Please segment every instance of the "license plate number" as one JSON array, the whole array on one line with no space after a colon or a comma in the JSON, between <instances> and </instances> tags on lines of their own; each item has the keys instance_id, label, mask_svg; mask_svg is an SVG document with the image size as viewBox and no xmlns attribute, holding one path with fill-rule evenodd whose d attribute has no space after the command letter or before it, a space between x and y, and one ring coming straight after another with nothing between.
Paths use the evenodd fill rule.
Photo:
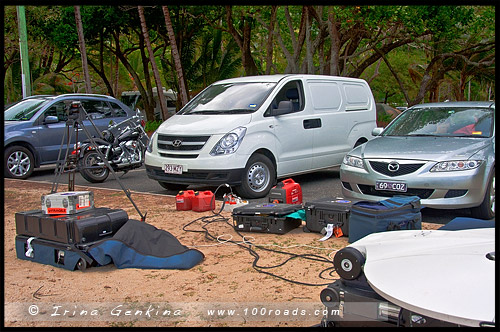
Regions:
<instances>
[{"instance_id":1,"label":"license plate number","mask_svg":"<svg viewBox=\"0 0 500 332\"><path fill-rule=\"evenodd\" d=\"M376 190L394 191L397 192L405 192L407 191L407 187L406 183L399 182L381 181L377 181L375 187Z\"/></svg>"},{"instance_id":2,"label":"license plate number","mask_svg":"<svg viewBox=\"0 0 500 332\"><path fill-rule=\"evenodd\" d=\"M183 170L183 169L182 165L170 164L165 164L163 167L164 172L170 174L182 174Z\"/></svg>"}]
</instances>

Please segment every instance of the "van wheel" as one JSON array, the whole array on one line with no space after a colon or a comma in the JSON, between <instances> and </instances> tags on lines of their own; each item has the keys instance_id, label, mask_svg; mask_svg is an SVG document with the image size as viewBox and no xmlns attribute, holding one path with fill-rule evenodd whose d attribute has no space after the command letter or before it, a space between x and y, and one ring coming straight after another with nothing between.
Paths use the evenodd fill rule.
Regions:
<instances>
[{"instance_id":1,"label":"van wheel","mask_svg":"<svg viewBox=\"0 0 500 332\"><path fill-rule=\"evenodd\" d=\"M252 199L265 197L269 192L276 178L276 171L273 164L269 158L261 154L256 154L251 157L247 163L241 179L241 184L235 188L238 193L241 197Z\"/></svg>"},{"instance_id":2,"label":"van wheel","mask_svg":"<svg viewBox=\"0 0 500 332\"><path fill-rule=\"evenodd\" d=\"M32 174L35 164L33 155L30 150L22 146L12 146L7 148L4 155L4 176L6 177L18 179L27 179Z\"/></svg>"},{"instance_id":3,"label":"van wheel","mask_svg":"<svg viewBox=\"0 0 500 332\"><path fill-rule=\"evenodd\" d=\"M481 205L477 207L471 209L471 213L473 217L486 220L490 219L495 218L495 171L493 168L492 174L489 181L485 196Z\"/></svg>"}]
</instances>

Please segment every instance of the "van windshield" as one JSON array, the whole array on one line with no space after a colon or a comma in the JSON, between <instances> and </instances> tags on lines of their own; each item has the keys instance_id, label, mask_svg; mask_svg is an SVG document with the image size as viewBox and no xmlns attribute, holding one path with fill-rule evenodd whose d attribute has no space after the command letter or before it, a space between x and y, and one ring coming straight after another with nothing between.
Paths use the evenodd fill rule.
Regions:
<instances>
[{"instance_id":1,"label":"van windshield","mask_svg":"<svg viewBox=\"0 0 500 332\"><path fill-rule=\"evenodd\" d=\"M259 108L277 83L265 83L259 82L257 83L239 83L217 84L210 86L199 94L181 110L178 114L230 114L253 113Z\"/></svg>"}]
</instances>

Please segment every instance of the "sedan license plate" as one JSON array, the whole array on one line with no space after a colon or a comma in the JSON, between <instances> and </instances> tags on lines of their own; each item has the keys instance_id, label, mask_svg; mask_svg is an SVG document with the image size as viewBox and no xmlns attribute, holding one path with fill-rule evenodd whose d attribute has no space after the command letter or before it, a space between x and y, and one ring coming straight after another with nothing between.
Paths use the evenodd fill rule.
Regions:
<instances>
[{"instance_id":1,"label":"sedan license plate","mask_svg":"<svg viewBox=\"0 0 500 332\"><path fill-rule=\"evenodd\" d=\"M183 166L182 165L170 164L165 164L163 167L164 172L168 174L182 174L183 168Z\"/></svg>"},{"instance_id":2,"label":"sedan license plate","mask_svg":"<svg viewBox=\"0 0 500 332\"><path fill-rule=\"evenodd\" d=\"M375 189L378 190L392 191L399 192L405 192L407 191L407 187L406 183L399 182L381 181L376 181Z\"/></svg>"}]
</instances>

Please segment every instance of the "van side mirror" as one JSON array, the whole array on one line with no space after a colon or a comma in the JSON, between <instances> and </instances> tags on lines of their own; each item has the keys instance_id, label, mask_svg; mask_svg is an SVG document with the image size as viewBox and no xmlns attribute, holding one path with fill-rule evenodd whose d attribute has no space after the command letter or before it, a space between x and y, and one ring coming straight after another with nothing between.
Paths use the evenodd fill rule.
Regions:
<instances>
[{"instance_id":1,"label":"van side mirror","mask_svg":"<svg viewBox=\"0 0 500 332\"><path fill-rule=\"evenodd\" d=\"M293 112L293 105L291 101L280 101L277 109L273 109L271 110L271 114L272 116L276 116L286 114Z\"/></svg>"},{"instance_id":2,"label":"van side mirror","mask_svg":"<svg viewBox=\"0 0 500 332\"><path fill-rule=\"evenodd\" d=\"M378 136L383 132L384 128L380 127L375 128L373 129L371 134L373 135L371 136Z\"/></svg>"},{"instance_id":3,"label":"van side mirror","mask_svg":"<svg viewBox=\"0 0 500 332\"><path fill-rule=\"evenodd\" d=\"M46 116L43 122L44 124L48 124L57 123L59 122L59 120L57 116L49 115L50 116Z\"/></svg>"}]
</instances>

